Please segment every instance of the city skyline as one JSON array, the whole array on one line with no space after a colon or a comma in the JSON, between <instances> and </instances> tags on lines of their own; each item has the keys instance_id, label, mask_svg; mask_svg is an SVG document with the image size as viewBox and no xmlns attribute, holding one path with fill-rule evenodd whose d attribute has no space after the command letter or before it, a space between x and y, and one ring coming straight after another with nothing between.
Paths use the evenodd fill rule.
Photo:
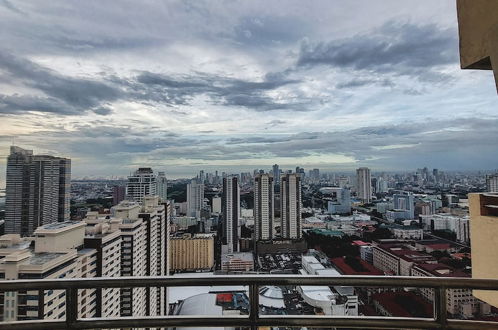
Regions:
<instances>
[{"instance_id":1,"label":"city skyline","mask_svg":"<svg viewBox=\"0 0 498 330\"><path fill-rule=\"evenodd\" d=\"M108 4L88 2L68 6L56 1L41 5L35 2L14 3L5 0L0 5L1 42L8 47L0 52L1 91L0 102L0 184L5 181L5 159L12 142L28 149L73 159L73 176L98 175L126 175L137 167L151 167L163 170L172 177L185 177L203 168L227 168L242 164L250 168L273 165L352 169L363 166L375 169L397 170L420 167L430 162L431 166L451 170L491 170L497 162L496 92L490 71L460 71L458 57L458 35L454 0L447 0L422 6L419 1L384 1L381 6L368 1L324 2L302 6L302 1L288 2L286 6L256 2L236 4L213 2L150 4L123 3L120 12Z\"/></svg>"}]
</instances>

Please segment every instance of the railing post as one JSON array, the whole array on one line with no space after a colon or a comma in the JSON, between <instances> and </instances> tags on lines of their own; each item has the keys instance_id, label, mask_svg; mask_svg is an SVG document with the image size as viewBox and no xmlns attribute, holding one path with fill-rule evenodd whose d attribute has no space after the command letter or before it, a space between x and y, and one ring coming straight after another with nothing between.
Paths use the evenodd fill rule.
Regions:
<instances>
[{"instance_id":1,"label":"railing post","mask_svg":"<svg viewBox=\"0 0 498 330\"><path fill-rule=\"evenodd\" d=\"M258 329L259 313L259 288L257 284L250 284L249 288L250 310L249 318L252 324L250 329L254 330Z\"/></svg>"},{"instance_id":2,"label":"railing post","mask_svg":"<svg viewBox=\"0 0 498 330\"><path fill-rule=\"evenodd\" d=\"M73 327L71 326L76 322L78 315L78 298L77 293L78 295L78 290L79 289L70 287L66 289L66 324L68 329Z\"/></svg>"},{"instance_id":3,"label":"railing post","mask_svg":"<svg viewBox=\"0 0 498 330\"><path fill-rule=\"evenodd\" d=\"M440 323L441 327L441 329L447 329L447 302L446 287L442 286L441 287L435 288L434 291L434 303L435 311L434 309L435 316L435 320Z\"/></svg>"}]
</instances>

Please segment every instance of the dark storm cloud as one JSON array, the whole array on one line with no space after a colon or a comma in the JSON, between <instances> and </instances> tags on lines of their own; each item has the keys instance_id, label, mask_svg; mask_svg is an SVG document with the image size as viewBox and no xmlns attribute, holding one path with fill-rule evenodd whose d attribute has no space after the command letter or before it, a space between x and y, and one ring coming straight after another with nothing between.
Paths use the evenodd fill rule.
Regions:
<instances>
[{"instance_id":1,"label":"dark storm cloud","mask_svg":"<svg viewBox=\"0 0 498 330\"><path fill-rule=\"evenodd\" d=\"M266 93L287 85L298 83L298 80L291 80L277 74L266 76L263 81L257 82L200 73L196 75L170 76L145 71L139 73L136 77L124 78L113 76L105 77L101 80L67 77L33 62L0 51L0 68L16 83L42 92L47 97L24 95L0 95L0 112L5 113L21 113L31 111L48 112L63 115L78 115L88 111L103 115L107 115L112 112L108 105L117 100L160 103L166 105L188 105L193 97L200 95L206 95L210 97L213 103L229 106L239 106L257 111L284 110L303 110L302 102L276 102L270 97Z\"/></svg>"},{"instance_id":2,"label":"dark storm cloud","mask_svg":"<svg viewBox=\"0 0 498 330\"><path fill-rule=\"evenodd\" d=\"M103 82L89 79L68 77L43 67L35 63L12 55L4 52L0 52L0 70L4 71L12 80L12 82L43 92L47 97L36 97L24 95L7 96L3 95L0 99L0 108L9 113L31 111L48 112L66 115L71 114L75 115L94 110L98 113L103 113L102 106L109 102L115 101L122 97L122 90Z\"/></svg>"},{"instance_id":3,"label":"dark storm cloud","mask_svg":"<svg viewBox=\"0 0 498 330\"><path fill-rule=\"evenodd\" d=\"M169 104L182 105L189 104L189 100L198 95L208 95L211 99L213 103L220 104L227 106L238 106L248 108L257 111L286 110L304 110L303 105L304 102L276 102L270 97L266 95L266 93L288 85L299 83L299 81L289 79L282 75L274 74L266 75L263 81L256 82L220 76L199 73L195 76L172 77L166 75L149 72L142 72L137 77L136 82L140 84L142 88L142 92L135 95L138 99L153 100Z\"/></svg>"},{"instance_id":4,"label":"dark storm cloud","mask_svg":"<svg viewBox=\"0 0 498 330\"><path fill-rule=\"evenodd\" d=\"M458 63L458 41L456 28L442 28L434 24L422 25L397 21L390 21L371 33L365 34L359 34L346 39L335 40L328 42L311 42L307 41L302 43L297 64L301 67L309 67L319 65L325 65L344 69L363 70L381 73L390 72L401 75L409 75L432 81L444 78L441 74L431 71L435 67Z\"/></svg>"}]
</instances>

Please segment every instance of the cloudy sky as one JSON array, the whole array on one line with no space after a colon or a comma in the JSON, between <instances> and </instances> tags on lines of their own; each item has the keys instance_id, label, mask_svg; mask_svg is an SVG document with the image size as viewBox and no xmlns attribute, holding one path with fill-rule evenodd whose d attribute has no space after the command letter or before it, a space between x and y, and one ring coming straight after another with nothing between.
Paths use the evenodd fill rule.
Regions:
<instances>
[{"instance_id":1,"label":"cloudy sky","mask_svg":"<svg viewBox=\"0 0 498 330\"><path fill-rule=\"evenodd\" d=\"M275 162L289 168L297 165L325 169L349 170L361 166L390 170L409 170L423 166L452 170L498 168L498 101L491 71L463 71L459 69L455 0L245 1L24 1L0 0L0 183L5 177L5 158L12 143L43 153L67 156L73 158L73 176L98 175L125 175L140 165L166 171L169 177L189 176L201 169L241 169L266 168Z\"/></svg>"}]
</instances>

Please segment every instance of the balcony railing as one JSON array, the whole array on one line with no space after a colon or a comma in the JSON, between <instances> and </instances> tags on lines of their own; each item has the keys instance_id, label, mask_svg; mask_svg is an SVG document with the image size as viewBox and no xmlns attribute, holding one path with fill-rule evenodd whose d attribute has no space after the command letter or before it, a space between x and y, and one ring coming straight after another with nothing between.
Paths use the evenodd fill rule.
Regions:
<instances>
[{"instance_id":1,"label":"balcony railing","mask_svg":"<svg viewBox=\"0 0 498 330\"><path fill-rule=\"evenodd\" d=\"M467 289L498 290L498 280L487 279L377 276L349 276L331 277L327 276L275 275L266 276L256 275L247 276L206 276L182 278L176 277L128 277L106 278L42 280L22 280L0 281L0 291L39 290L66 290L66 320L44 320L0 322L0 329L67 329L151 327L243 327L253 328L277 326L286 327L340 327L370 329L376 328L443 329L498 329L498 322L447 319L446 289ZM434 318L382 317L356 317L273 315L259 315L259 287L264 285L289 286L313 285L365 287L391 287L434 288ZM111 318L98 318L78 319L78 304L77 297L78 289L99 288L162 287L221 286L242 285L249 287L250 312L248 316L160 316L149 317L143 316Z\"/></svg>"}]
</instances>

